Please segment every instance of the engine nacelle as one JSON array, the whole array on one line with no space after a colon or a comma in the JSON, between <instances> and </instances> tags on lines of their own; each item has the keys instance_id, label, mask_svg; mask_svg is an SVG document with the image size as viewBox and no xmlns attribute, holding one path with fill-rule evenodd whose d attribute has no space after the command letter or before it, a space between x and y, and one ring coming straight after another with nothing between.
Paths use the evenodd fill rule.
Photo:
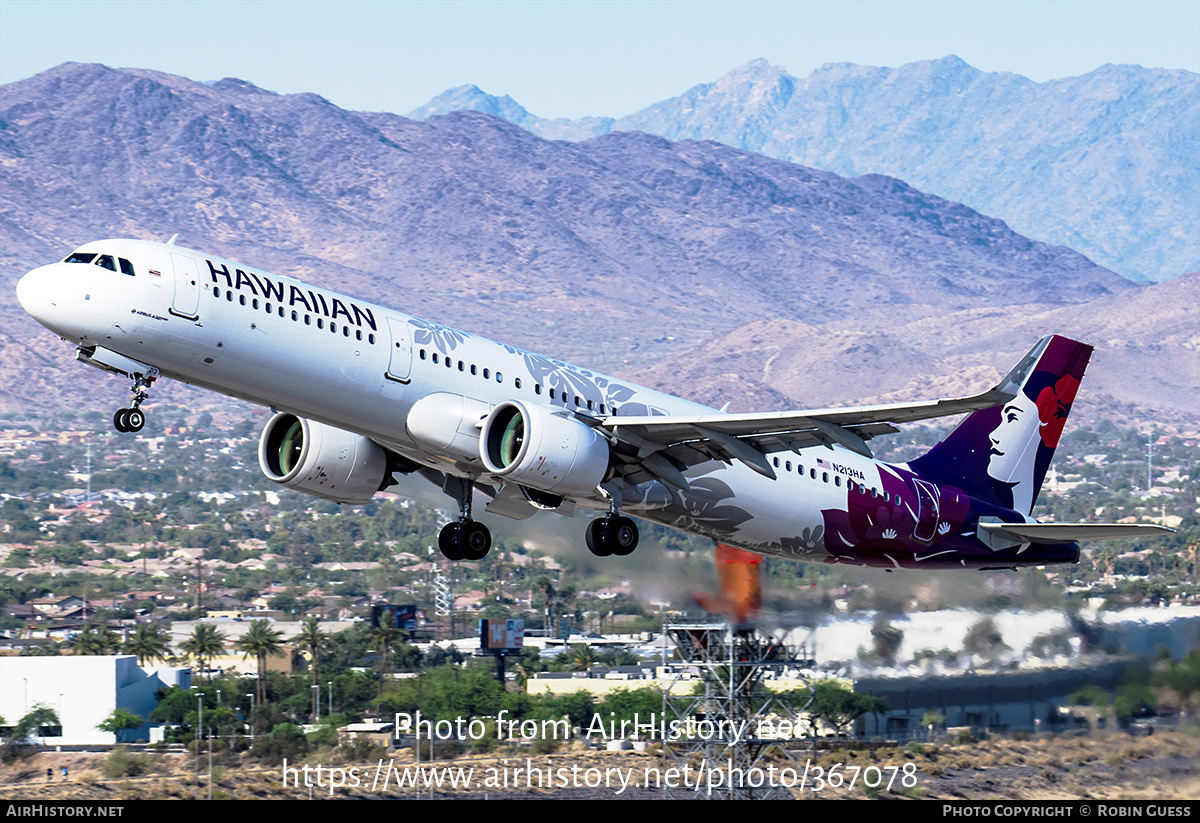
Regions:
<instances>
[{"instance_id":1,"label":"engine nacelle","mask_svg":"<svg viewBox=\"0 0 1200 823\"><path fill-rule=\"evenodd\" d=\"M480 455L480 423L488 414L491 408L487 403L452 393L435 393L423 397L414 404L407 417L406 424L409 435L418 446L432 454L451 457L456 460L477 461Z\"/></svg>"},{"instance_id":2,"label":"engine nacelle","mask_svg":"<svg viewBox=\"0 0 1200 823\"><path fill-rule=\"evenodd\" d=\"M259 449L260 468L269 479L284 486L339 503L366 504L381 487L388 476L387 451L367 437L285 413L277 413L267 423L260 438Z\"/></svg>"},{"instance_id":3,"label":"engine nacelle","mask_svg":"<svg viewBox=\"0 0 1200 823\"><path fill-rule=\"evenodd\" d=\"M484 422L480 438L481 460L490 473L523 486L559 495L580 496L591 494L609 472L610 453L608 442L592 428L573 417L543 406L530 406L518 401L507 401L496 406Z\"/></svg>"}]
</instances>

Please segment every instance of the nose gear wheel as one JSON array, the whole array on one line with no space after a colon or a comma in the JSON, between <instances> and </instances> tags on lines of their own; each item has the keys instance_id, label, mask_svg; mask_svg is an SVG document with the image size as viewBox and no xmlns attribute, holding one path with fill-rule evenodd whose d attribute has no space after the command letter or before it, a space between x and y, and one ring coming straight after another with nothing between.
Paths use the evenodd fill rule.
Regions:
<instances>
[{"instance_id":1,"label":"nose gear wheel","mask_svg":"<svg viewBox=\"0 0 1200 823\"><path fill-rule=\"evenodd\" d=\"M135 377L131 392L131 407L120 409L114 413L113 422L114 427L118 432L127 433L135 433L142 430L146 421L145 413L140 410L140 404L148 398L150 387L156 378L152 376L144 377L139 375Z\"/></svg>"}]
</instances>

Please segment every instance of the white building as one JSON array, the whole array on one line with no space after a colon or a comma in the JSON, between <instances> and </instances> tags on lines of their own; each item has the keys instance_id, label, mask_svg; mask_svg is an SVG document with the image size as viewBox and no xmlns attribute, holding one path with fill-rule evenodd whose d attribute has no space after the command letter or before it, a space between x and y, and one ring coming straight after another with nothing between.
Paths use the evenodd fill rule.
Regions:
<instances>
[{"instance_id":1,"label":"white building","mask_svg":"<svg viewBox=\"0 0 1200 823\"><path fill-rule=\"evenodd\" d=\"M38 703L56 711L62 724L62 736L44 738L47 745L110 744L117 742L114 734L101 732L97 728L116 707L148 719L141 729L124 733L124 740L148 740L149 715L157 705L156 690L166 686L191 687L190 669L184 668L141 668L132 655L82 656L0 657L0 714L11 727Z\"/></svg>"}]
</instances>

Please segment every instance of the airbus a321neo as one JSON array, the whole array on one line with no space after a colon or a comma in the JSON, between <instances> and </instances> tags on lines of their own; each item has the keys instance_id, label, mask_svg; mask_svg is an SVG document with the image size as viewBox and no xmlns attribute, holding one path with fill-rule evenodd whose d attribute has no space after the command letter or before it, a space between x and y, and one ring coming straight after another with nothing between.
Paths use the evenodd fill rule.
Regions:
<instances>
[{"instance_id":1,"label":"airbus a321neo","mask_svg":"<svg viewBox=\"0 0 1200 823\"><path fill-rule=\"evenodd\" d=\"M1078 561L1080 540L1170 531L1156 526L1035 523L1029 517L1093 349L1061 336L1045 336L994 388L974 396L908 404L754 414L731 414L366 302L169 243L106 239L85 244L59 262L32 270L17 284L18 301L39 322L76 346L76 359L132 380L132 402L113 416L118 431L138 432L145 423L143 404L155 379L165 376L274 409L260 437L260 469L276 483L340 503L362 504L395 482L394 474L418 472L456 500L460 516L439 534L440 551L450 559L482 559L491 547L489 529L471 517L475 491L488 500L487 511L520 520L540 510L572 515L576 508L596 511L584 534L595 555L629 555L640 536L629 513L764 555L892 568L1002 568ZM901 422L969 413L944 441L906 465L875 461L867 442Z\"/></svg>"}]
</instances>

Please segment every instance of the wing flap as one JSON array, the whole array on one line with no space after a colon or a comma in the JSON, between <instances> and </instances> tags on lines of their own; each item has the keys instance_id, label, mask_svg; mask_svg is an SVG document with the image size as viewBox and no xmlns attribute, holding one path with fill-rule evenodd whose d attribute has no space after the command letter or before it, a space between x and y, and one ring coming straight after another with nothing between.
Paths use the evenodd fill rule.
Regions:
<instances>
[{"instance_id":1,"label":"wing flap","mask_svg":"<svg viewBox=\"0 0 1200 823\"><path fill-rule=\"evenodd\" d=\"M1023 543L1045 544L1153 536L1174 533L1173 529L1151 524L1046 523L981 523L979 528L998 537Z\"/></svg>"}]
</instances>

